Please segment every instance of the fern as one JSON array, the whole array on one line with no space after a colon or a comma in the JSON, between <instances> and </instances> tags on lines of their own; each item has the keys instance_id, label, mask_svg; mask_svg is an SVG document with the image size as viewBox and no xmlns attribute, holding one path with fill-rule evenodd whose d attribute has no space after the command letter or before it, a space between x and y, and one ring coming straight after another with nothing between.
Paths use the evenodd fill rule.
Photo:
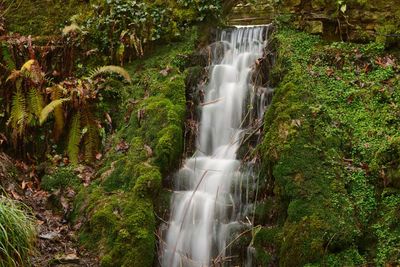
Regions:
<instances>
[{"instance_id":1,"label":"fern","mask_svg":"<svg viewBox=\"0 0 400 267\"><path fill-rule=\"evenodd\" d=\"M39 119L44 106L43 98L40 92L35 88L31 88L28 94L29 106L29 111L34 114Z\"/></svg>"},{"instance_id":2,"label":"fern","mask_svg":"<svg viewBox=\"0 0 400 267\"><path fill-rule=\"evenodd\" d=\"M17 81L21 76L21 72L17 70L12 70L9 76L7 77L6 82L11 81Z\"/></svg>"},{"instance_id":3,"label":"fern","mask_svg":"<svg viewBox=\"0 0 400 267\"><path fill-rule=\"evenodd\" d=\"M24 77L29 79L38 84L44 81L44 75L41 70L39 63L35 60L31 59L24 63L25 64L21 67L20 72L23 76Z\"/></svg>"},{"instance_id":4,"label":"fern","mask_svg":"<svg viewBox=\"0 0 400 267\"><path fill-rule=\"evenodd\" d=\"M2 55L3 59L6 64L6 68L10 71L15 69L16 68L13 58L12 60L12 56L6 44L4 43L2 43Z\"/></svg>"},{"instance_id":5,"label":"fern","mask_svg":"<svg viewBox=\"0 0 400 267\"><path fill-rule=\"evenodd\" d=\"M61 105L55 107L54 112L55 123L54 128L55 139L58 140L63 131L64 127L64 111ZM53 87L52 96L52 100L56 100L61 98L62 94L62 87L58 85L57 85Z\"/></svg>"},{"instance_id":6,"label":"fern","mask_svg":"<svg viewBox=\"0 0 400 267\"><path fill-rule=\"evenodd\" d=\"M39 118L39 123L42 125L46 120L51 112L62 105L65 102L71 100L68 98L63 98L65 99L60 99L54 100L47 105L41 110Z\"/></svg>"},{"instance_id":7,"label":"fern","mask_svg":"<svg viewBox=\"0 0 400 267\"><path fill-rule=\"evenodd\" d=\"M90 108L86 108L82 113L82 122L84 126L85 124L84 131L84 135L83 137L85 160L89 162L94 159L93 158L95 153L98 147L100 142L99 139L99 134L97 124L92 113L90 112Z\"/></svg>"},{"instance_id":8,"label":"fern","mask_svg":"<svg viewBox=\"0 0 400 267\"><path fill-rule=\"evenodd\" d=\"M134 33L130 35L130 43L133 44L134 47L139 57L141 57L145 54L144 53L142 42L135 33Z\"/></svg>"},{"instance_id":9,"label":"fern","mask_svg":"<svg viewBox=\"0 0 400 267\"><path fill-rule=\"evenodd\" d=\"M36 63L36 60L32 59L27 61L26 61L22 67L21 66L21 71L23 72L25 71L30 72L32 70L32 66Z\"/></svg>"},{"instance_id":10,"label":"fern","mask_svg":"<svg viewBox=\"0 0 400 267\"><path fill-rule=\"evenodd\" d=\"M70 160L73 165L79 164L78 163L79 150L79 146L81 139L81 116L80 112L77 112L73 117L71 122L69 135L67 147L67 152Z\"/></svg>"},{"instance_id":11,"label":"fern","mask_svg":"<svg viewBox=\"0 0 400 267\"><path fill-rule=\"evenodd\" d=\"M129 82L131 82L131 78L129 74L124 68L117 66L110 65L108 66L104 66L97 68L92 71L91 72L89 78L93 79L94 78L99 75L107 73L113 73L118 74L124 78Z\"/></svg>"},{"instance_id":12,"label":"fern","mask_svg":"<svg viewBox=\"0 0 400 267\"><path fill-rule=\"evenodd\" d=\"M27 114L26 107L26 100L24 94L20 91L22 90L17 90L16 94L13 96L10 117L7 124L11 124L11 128L13 132L13 135L15 138L22 135L25 129L26 123Z\"/></svg>"}]
</instances>

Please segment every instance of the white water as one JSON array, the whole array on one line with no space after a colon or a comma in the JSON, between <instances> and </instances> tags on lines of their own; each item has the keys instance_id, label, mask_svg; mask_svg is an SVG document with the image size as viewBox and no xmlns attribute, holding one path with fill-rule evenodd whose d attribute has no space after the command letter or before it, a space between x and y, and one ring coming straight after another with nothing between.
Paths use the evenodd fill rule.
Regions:
<instances>
[{"instance_id":1,"label":"white water","mask_svg":"<svg viewBox=\"0 0 400 267\"><path fill-rule=\"evenodd\" d=\"M182 169L175 176L175 190L171 206L171 215L165 241L162 245L162 252L161 263L163 267L191 267L210 266L220 264L229 256L227 247L232 238L230 238L233 231L238 231L243 223L238 221L243 219L246 210L250 203L249 191L243 192L243 188L250 187L249 183L254 183L252 175L240 171L241 162L237 159L237 152L245 131L244 122L250 113L262 116L265 104L265 91L258 92L258 107L256 112L247 111L257 94L251 84L251 76L256 60L262 56L268 33L268 26L251 26L225 30L220 33L219 41L210 46L212 63L210 67L209 81L202 106L201 119L198 136L198 149L192 158L187 159Z\"/></svg>"}]
</instances>

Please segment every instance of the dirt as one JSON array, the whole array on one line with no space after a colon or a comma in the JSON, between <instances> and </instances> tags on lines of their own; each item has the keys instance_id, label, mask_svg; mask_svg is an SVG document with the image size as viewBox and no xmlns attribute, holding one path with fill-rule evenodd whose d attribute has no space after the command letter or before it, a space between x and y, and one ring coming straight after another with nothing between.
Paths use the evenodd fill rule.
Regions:
<instances>
[{"instance_id":1,"label":"dirt","mask_svg":"<svg viewBox=\"0 0 400 267\"><path fill-rule=\"evenodd\" d=\"M76 193L73 189L67 188L62 191L51 192L46 192L40 188L40 180L37 174L36 166L19 161L15 161L4 153L0 153L0 184L4 189L9 197L23 202L30 208L36 222L38 231L38 235L36 243L36 251L32 257L31 261L33 266L43 267L46 266L81 266L92 267L99 266L98 257L90 253L79 245L77 234L82 224L79 221L72 225L69 219L72 209L72 203ZM90 167L81 167L80 170L83 184L87 184L94 172Z\"/></svg>"}]
</instances>

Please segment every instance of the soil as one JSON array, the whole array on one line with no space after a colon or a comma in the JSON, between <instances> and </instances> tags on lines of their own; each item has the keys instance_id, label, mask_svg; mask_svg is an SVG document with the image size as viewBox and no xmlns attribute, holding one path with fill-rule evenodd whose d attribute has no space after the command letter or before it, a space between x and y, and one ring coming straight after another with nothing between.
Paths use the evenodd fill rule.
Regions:
<instances>
[{"instance_id":1,"label":"soil","mask_svg":"<svg viewBox=\"0 0 400 267\"><path fill-rule=\"evenodd\" d=\"M32 257L31 261L33 266L43 267L46 266L79 266L92 267L99 266L98 257L92 254L80 246L78 241L77 234L82 224L79 221L73 224L69 221L69 217L72 207L72 202L76 194L72 188L65 188L62 192L59 190L55 192L47 192L41 189L38 174L37 167L21 161L15 161L4 153L0 153L0 184L4 189L5 192L10 198L21 201L27 205L35 219L37 225L38 233L36 244L36 251ZM81 167L80 170L82 179L86 182L90 179L94 172L93 168L87 167Z\"/></svg>"}]
</instances>

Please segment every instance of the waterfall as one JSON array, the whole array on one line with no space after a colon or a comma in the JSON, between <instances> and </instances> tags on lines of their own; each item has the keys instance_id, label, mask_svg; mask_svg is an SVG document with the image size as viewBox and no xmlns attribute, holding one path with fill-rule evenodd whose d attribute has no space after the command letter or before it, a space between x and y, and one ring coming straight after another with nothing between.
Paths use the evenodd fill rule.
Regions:
<instances>
[{"instance_id":1,"label":"waterfall","mask_svg":"<svg viewBox=\"0 0 400 267\"><path fill-rule=\"evenodd\" d=\"M245 217L251 203L251 199L249 190L256 182L256 177L252 173L251 168L241 168L241 162L237 158L238 149L248 129L247 125L250 117L258 116L258 121L262 118L265 105L267 91L264 87L256 91L251 79L255 66L256 60L263 56L263 51L266 46L269 26L239 26L221 31L218 35L218 41L210 45L211 57L209 80L201 107L201 116L197 141L197 149L194 155L186 160L182 167L175 176L175 189L171 204L171 215L167 227L166 239L161 243L162 249L161 263L163 267L194 267L218 265L222 266L223 259L229 258L227 247L231 241L232 231L239 229L241 225L250 223Z\"/></svg>"}]
</instances>

